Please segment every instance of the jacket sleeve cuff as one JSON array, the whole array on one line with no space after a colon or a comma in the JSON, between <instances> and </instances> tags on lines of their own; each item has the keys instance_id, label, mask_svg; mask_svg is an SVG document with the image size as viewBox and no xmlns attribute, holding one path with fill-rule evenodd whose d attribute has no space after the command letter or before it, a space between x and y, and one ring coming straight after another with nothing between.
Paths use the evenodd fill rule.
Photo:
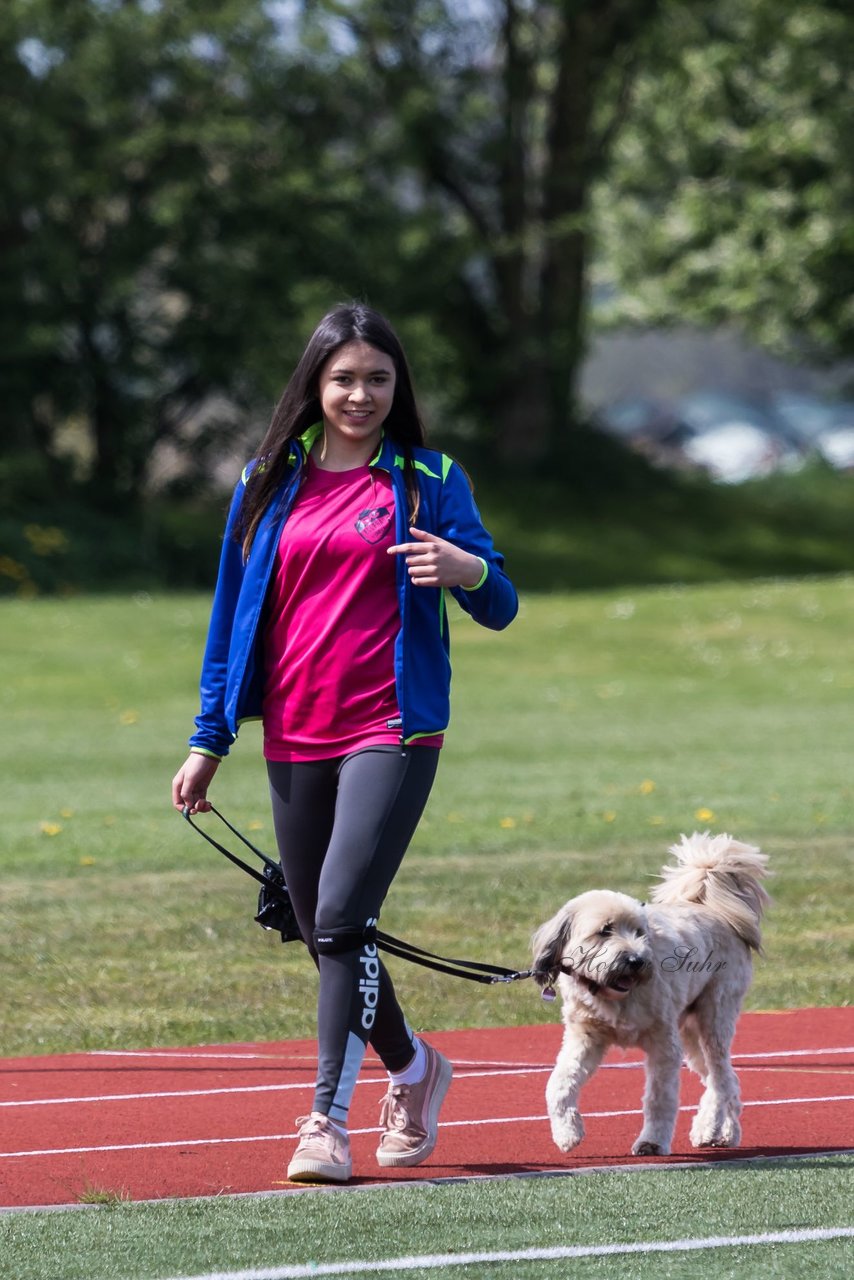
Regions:
<instances>
[{"instance_id":1,"label":"jacket sleeve cuff","mask_svg":"<svg viewBox=\"0 0 854 1280\"><path fill-rule=\"evenodd\" d=\"M195 746L190 746L190 754L196 754L219 761L220 761L225 757L210 750Z\"/></svg>"}]
</instances>

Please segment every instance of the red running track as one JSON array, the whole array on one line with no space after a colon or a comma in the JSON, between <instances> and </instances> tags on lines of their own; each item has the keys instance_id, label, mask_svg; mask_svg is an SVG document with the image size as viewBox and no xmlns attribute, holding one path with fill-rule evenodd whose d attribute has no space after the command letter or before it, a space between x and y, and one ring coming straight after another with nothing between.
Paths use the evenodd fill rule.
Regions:
<instances>
[{"instance_id":1,"label":"red running track","mask_svg":"<svg viewBox=\"0 0 854 1280\"><path fill-rule=\"evenodd\" d=\"M284 1171L294 1144L294 1121L310 1109L315 1059L311 1040L142 1051L91 1053L0 1060L0 1208L71 1204L96 1191L136 1200L277 1191L289 1186ZM672 1155L652 1160L631 1158L630 1147L639 1130L643 1073L639 1054L612 1054L581 1095L588 1136L567 1156L552 1145L545 1113L544 1086L560 1045L561 1025L438 1032L427 1037L454 1061L455 1080L443 1108L438 1146L428 1163L410 1170L379 1170L374 1159L379 1104L386 1088L379 1062L369 1056L357 1087L351 1117L354 1175L351 1185L553 1172L632 1163L660 1164L854 1150L854 1009L811 1009L743 1015L736 1038L735 1059L745 1101L742 1148L729 1152L694 1151L687 1140L691 1108L700 1094L696 1077L683 1071L681 1110Z\"/></svg>"}]
</instances>

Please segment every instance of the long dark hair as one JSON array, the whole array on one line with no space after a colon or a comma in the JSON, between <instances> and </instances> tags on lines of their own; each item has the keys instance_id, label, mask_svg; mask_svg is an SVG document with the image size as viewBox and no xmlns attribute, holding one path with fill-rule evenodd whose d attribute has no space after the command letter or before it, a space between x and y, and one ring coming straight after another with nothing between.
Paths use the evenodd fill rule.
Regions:
<instances>
[{"instance_id":1,"label":"long dark hair","mask_svg":"<svg viewBox=\"0 0 854 1280\"><path fill-rule=\"evenodd\" d=\"M282 394L259 450L259 462L250 473L243 500L237 534L243 545L244 556L248 555L259 523L286 472L291 443L322 418L319 394L319 377L324 364L341 346L352 341L361 341L383 352L393 361L396 377L393 402L383 427L402 450L411 524L417 516L419 493L411 449L425 443L426 433L417 407L410 369L401 343L386 318L365 304L350 303L337 306L319 322Z\"/></svg>"}]
</instances>

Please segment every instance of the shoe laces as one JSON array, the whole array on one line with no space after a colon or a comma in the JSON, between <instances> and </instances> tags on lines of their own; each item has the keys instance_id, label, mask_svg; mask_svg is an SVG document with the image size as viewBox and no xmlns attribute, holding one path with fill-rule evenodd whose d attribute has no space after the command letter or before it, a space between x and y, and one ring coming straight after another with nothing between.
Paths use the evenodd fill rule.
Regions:
<instances>
[{"instance_id":1,"label":"shoe laces","mask_svg":"<svg viewBox=\"0 0 854 1280\"><path fill-rule=\"evenodd\" d=\"M405 1104L410 1094L410 1086L405 1084L390 1086L381 1104L380 1123L380 1128L403 1130L407 1128L409 1123L409 1115Z\"/></svg>"},{"instance_id":2,"label":"shoe laces","mask_svg":"<svg viewBox=\"0 0 854 1280\"><path fill-rule=\"evenodd\" d=\"M296 1123L299 1137L303 1139L326 1133L332 1129L331 1122L324 1116L315 1114L296 1118Z\"/></svg>"}]
</instances>

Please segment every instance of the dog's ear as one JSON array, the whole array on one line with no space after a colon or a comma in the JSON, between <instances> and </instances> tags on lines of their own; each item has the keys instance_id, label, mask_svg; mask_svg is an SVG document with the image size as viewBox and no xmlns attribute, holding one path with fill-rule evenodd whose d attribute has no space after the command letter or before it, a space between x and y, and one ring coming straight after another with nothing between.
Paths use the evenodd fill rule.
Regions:
<instances>
[{"instance_id":1,"label":"dog's ear","mask_svg":"<svg viewBox=\"0 0 854 1280\"><path fill-rule=\"evenodd\" d=\"M572 922L571 904L567 904L535 932L532 939L533 961L533 977L540 987L551 986L555 983L560 973L564 954L571 934Z\"/></svg>"}]
</instances>

